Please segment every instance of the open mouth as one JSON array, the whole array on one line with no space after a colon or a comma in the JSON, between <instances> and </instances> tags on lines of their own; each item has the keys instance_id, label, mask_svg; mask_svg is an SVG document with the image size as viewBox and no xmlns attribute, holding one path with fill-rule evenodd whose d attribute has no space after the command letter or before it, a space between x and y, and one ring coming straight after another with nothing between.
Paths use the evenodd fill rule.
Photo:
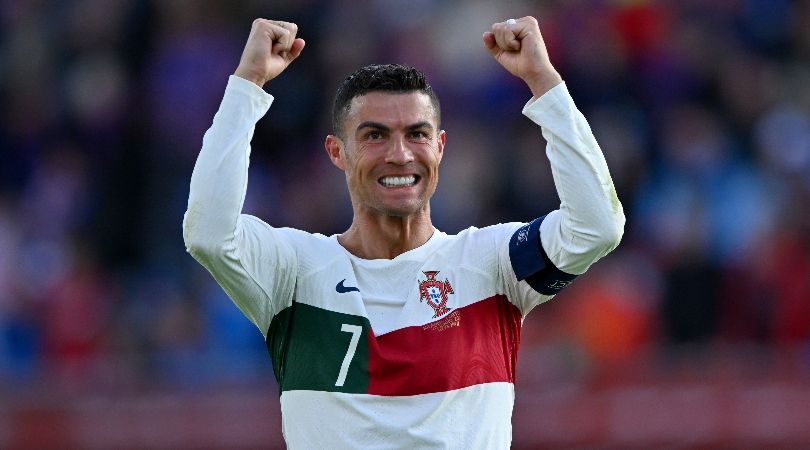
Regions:
<instances>
[{"instance_id":1,"label":"open mouth","mask_svg":"<svg viewBox=\"0 0 810 450\"><path fill-rule=\"evenodd\" d=\"M378 179L378 183L385 187L394 188L405 187L409 187L414 185L420 181L420 177L416 175L406 175L404 176L388 176L382 177Z\"/></svg>"}]
</instances>

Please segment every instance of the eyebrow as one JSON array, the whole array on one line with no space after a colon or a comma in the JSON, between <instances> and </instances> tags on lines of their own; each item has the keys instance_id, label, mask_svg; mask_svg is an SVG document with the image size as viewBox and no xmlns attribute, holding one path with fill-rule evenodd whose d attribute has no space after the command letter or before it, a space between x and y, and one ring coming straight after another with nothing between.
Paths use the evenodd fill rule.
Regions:
<instances>
[{"instance_id":1,"label":"eyebrow","mask_svg":"<svg viewBox=\"0 0 810 450\"><path fill-rule=\"evenodd\" d=\"M383 131L390 131L390 128L382 123L370 121L366 121L358 125L357 132L364 128L368 128L377 129ZM407 126L406 130L410 131L418 129L426 128L432 130L433 128L429 122L425 121L421 121Z\"/></svg>"}]
</instances>

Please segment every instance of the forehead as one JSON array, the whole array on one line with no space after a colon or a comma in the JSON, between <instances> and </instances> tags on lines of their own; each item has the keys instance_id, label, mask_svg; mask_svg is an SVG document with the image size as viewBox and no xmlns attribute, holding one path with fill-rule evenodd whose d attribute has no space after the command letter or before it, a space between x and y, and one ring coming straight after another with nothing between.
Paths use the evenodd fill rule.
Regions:
<instances>
[{"instance_id":1,"label":"forehead","mask_svg":"<svg viewBox=\"0 0 810 450\"><path fill-rule=\"evenodd\" d=\"M380 92L370 92L352 99L348 113L346 123L350 128L354 124L370 121L378 122L389 126L393 128L400 125L404 126L423 121L435 124L435 112L429 96L423 92L415 91L404 93Z\"/></svg>"}]
</instances>

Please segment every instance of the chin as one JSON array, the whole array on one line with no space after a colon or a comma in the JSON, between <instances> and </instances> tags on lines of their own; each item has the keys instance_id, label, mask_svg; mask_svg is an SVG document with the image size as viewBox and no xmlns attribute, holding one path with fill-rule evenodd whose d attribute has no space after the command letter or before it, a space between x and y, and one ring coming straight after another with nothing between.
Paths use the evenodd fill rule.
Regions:
<instances>
[{"instance_id":1,"label":"chin","mask_svg":"<svg viewBox=\"0 0 810 450\"><path fill-rule=\"evenodd\" d=\"M407 209L397 208L395 209L389 208L379 210L385 215L391 217L404 218L412 215L419 211L417 209Z\"/></svg>"},{"instance_id":2,"label":"chin","mask_svg":"<svg viewBox=\"0 0 810 450\"><path fill-rule=\"evenodd\" d=\"M411 216L420 212L424 210L424 205L420 203L421 204L409 205L380 205L380 207L375 209L379 211L385 215L391 217L403 218Z\"/></svg>"}]
</instances>

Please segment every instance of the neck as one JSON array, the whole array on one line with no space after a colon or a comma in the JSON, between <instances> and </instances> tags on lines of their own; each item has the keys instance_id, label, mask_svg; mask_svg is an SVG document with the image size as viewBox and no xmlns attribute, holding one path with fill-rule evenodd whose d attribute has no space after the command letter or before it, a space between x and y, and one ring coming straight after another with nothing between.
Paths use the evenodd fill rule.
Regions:
<instances>
[{"instance_id":1,"label":"neck","mask_svg":"<svg viewBox=\"0 0 810 450\"><path fill-rule=\"evenodd\" d=\"M399 255L422 245L429 240L434 231L430 216L429 204L424 210L405 217L398 217L359 211L355 210L353 221L349 229L338 237L338 242L351 253L363 259L392 259Z\"/></svg>"}]
</instances>

